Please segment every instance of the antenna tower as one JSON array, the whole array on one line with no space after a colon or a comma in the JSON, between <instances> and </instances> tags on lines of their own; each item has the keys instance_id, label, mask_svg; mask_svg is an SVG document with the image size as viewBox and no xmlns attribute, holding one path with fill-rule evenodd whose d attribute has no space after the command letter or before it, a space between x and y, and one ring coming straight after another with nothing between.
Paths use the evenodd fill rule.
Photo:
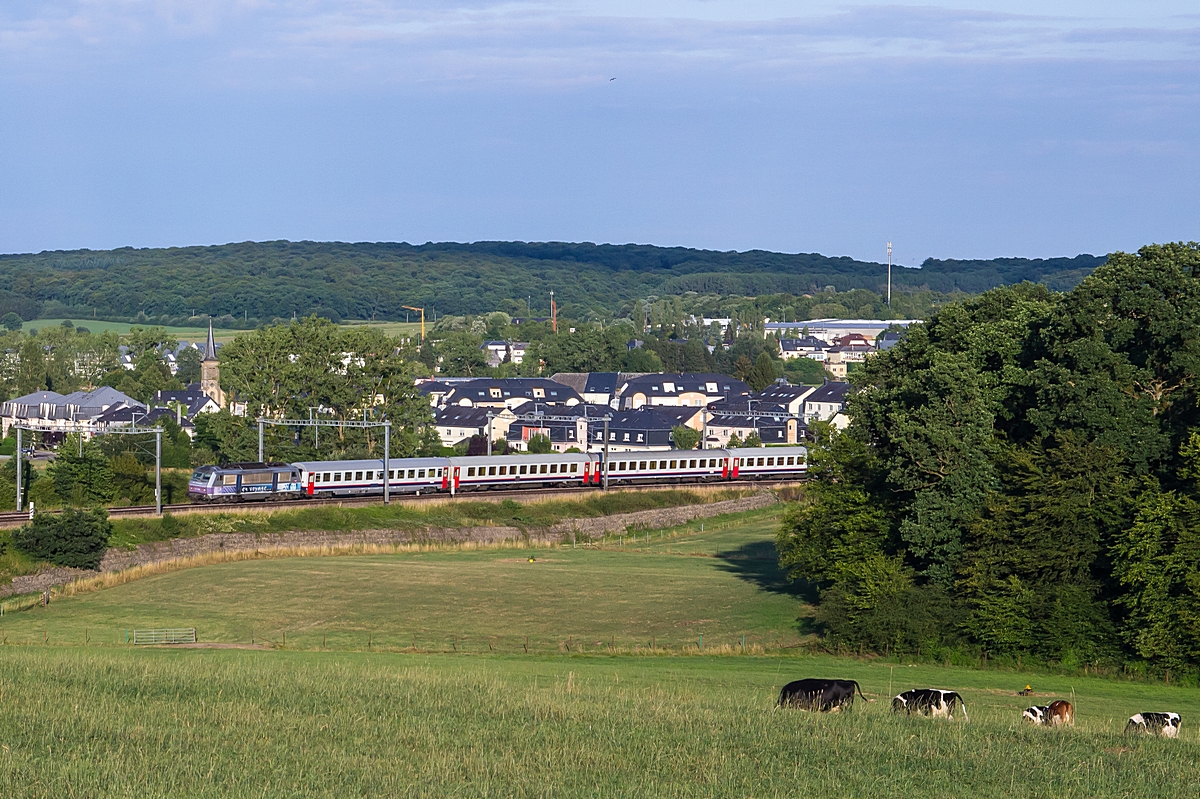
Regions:
<instances>
[{"instance_id":1,"label":"antenna tower","mask_svg":"<svg viewBox=\"0 0 1200 799\"><path fill-rule=\"evenodd\" d=\"M890 310L891 296L891 279L892 257L892 242L888 241L887 246L888 269L887 272L887 305Z\"/></svg>"}]
</instances>

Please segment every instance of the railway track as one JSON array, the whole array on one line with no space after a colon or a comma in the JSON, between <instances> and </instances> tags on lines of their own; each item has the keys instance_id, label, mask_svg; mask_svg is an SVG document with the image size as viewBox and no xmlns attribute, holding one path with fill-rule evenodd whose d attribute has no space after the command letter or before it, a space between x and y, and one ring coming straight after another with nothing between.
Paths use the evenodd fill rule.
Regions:
<instances>
[{"instance_id":1,"label":"railway track","mask_svg":"<svg viewBox=\"0 0 1200 799\"><path fill-rule=\"evenodd\" d=\"M237 512L266 512L330 506L345 507L383 504L382 496L373 496L330 498L308 498L297 500L276 500L250 501L222 504L180 503L163 505L163 512L175 514ZM460 492L453 496L443 493L392 495L391 504L420 504L430 502L479 501L593 494L600 490L595 487L574 486L540 489L490 490ZM799 481L740 480L695 484L669 484L613 487L609 490L627 493L686 489L699 486L717 487L726 486L745 487L768 484L775 489L802 485ZM154 506L108 507L110 518L153 517L157 514ZM28 512L0 512L0 528L18 526L29 522L30 516Z\"/></svg>"}]
</instances>

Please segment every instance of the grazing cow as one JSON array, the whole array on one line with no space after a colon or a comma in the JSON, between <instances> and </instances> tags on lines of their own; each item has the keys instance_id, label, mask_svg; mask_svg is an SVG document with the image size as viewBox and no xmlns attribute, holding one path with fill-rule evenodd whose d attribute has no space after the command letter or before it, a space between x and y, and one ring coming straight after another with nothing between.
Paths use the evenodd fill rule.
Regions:
<instances>
[{"instance_id":1,"label":"grazing cow","mask_svg":"<svg viewBox=\"0 0 1200 799\"><path fill-rule=\"evenodd\" d=\"M1070 702L1063 700L1057 700L1047 705L1046 718L1046 723L1050 726L1062 726L1064 725L1073 726L1074 722L1074 709Z\"/></svg>"},{"instance_id":2,"label":"grazing cow","mask_svg":"<svg viewBox=\"0 0 1200 799\"><path fill-rule=\"evenodd\" d=\"M1131 716L1125 729L1125 733L1137 732L1174 738L1178 736L1181 719L1179 713L1169 712L1142 712Z\"/></svg>"},{"instance_id":3,"label":"grazing cow","mask_svg":"<svg viewBox=\"0 0 1200 799\"><path fill-rule=\"evenodd\" d=\"M856 689L865 701L870 701L862 693L857 682L853 680L819 679L803 679L790 682L782 688L777 707L792 707L821 712L840 711L843 707L852 706Z\"/></svg>"},{"instance_id":4,"label":"grazing cow","mask_svg":"<svg viewBox=\"0 0 1200 799\"><path fill-rule=\"evenodd\" d=\"M893 712L903 711L908 715L916 713L937 718L953 718L955 705L961 702L964 720L969 721L964 700L960 695L953 691L938 689L912 689L896 696L893 700Z\"/></svg>"},{"instance_id":5,"label":"grazing cow","mask_svg":"<svg viewBox=\"0 0 1200 799\"><path fill-rule=\"evenodd\" d=\"M1023 712L1022 717L1039 726L1050 726L1073 725L1073 706L1065 700L1057 700L1046 706L1033 706L1028 708Z\"/></svg>"}]
</instances>

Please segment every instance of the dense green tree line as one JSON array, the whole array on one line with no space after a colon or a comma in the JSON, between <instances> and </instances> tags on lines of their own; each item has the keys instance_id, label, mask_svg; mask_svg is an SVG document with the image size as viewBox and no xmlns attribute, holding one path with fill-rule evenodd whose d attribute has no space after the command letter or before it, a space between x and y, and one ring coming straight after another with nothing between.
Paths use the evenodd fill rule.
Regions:
<instances>
[{"instance_id":1,"label":"dense green tree line","mask_svg":"<svg viewBox=\"0 0 1200 799\"><path fill-rule=\"evenodd\" d=\"M1030 283L998 289L944 308L894 348L868 361L854 379L860 389L850 400L851 427L813 449L813 482L805 502L791 508L777 540L783 565L821 593L819 617L835 640L882 650L973 645L992 655L1022 655L1080 663L1134 659L1160 669L1200 666L1200 420L1196 376L1200 368L1200 249L1196 244L1145 247L1135 255L1117 253L1066 295Z\"/></svg>"},{"instance_id":2,"label":"dense green tree line","mask_svg":"<svg viewBox=\"0 0 1200 799\"><path fill-rule=\"evenodd\" d=\"M332 319L405 319L404 304L448 314L484 313L498 309L519 316L549 316L548 292L555 291L563 311L578 318L624 316L642 299L692 293L714 297L819 294L831 286L839 293L862 288L880 294L886 281L885 265L812 254L787 254L762 251L728 252L632 245L496 242L457 244L324 243L281 241L184 248L54 252L0 256L0 318L11 311L27 321L45 315L125 319L167 324L185 323L195 314L210 316L230 328L313 314ZM1023 280L1049 281L1068 288L1104 259L1081 256L1046 260L929 261L921 269L893 269L893 285L900 292L975 292Z\"/></svg>"}]
</instances>

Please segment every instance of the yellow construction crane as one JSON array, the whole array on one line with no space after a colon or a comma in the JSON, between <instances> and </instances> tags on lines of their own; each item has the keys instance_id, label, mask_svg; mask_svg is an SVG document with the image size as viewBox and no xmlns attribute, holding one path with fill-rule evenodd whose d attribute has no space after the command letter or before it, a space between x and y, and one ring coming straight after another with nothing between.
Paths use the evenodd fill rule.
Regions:
<instances>
[{"instance_id":1,"label":"yellow construction crane","mask_svg":"<svg viewBox=\"0 0 1200 799\"><path fill-rule=\"evenodd\" d=\"M421 336L420 343L422 346L425 335L425 319L424 308L420 308L411 306L402 306L403 309L420 312L421 316Z\"/></svg>"}]
</instances>

